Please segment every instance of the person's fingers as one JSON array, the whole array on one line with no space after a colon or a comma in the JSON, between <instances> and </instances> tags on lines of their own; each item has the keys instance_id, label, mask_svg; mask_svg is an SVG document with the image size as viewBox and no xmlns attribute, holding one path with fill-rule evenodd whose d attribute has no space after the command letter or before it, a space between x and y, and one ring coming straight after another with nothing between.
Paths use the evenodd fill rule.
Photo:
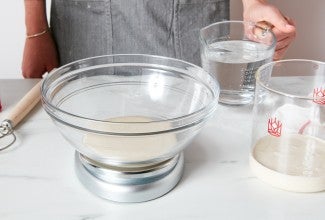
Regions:
<instances>
[{"instance_id":1,"label":"person's fingers","mask_svg":"<svg viewBox=\"0 0 325 220\"><path fill-rule=\"evenodd\" d=\"M272 31L275 35L277 39L277 42L274 55L274 60L278 60L284 57L285 54L289 46L293 41L295 39L296 33L296 32L289 33L285 33L278 29L279 28L274 27L273 29L272 27Z\"/></svg>"},{"instance_id":2,"label":"person's fingers","mask_svg":"<svg viewBox=\"0 0 325 220\"><path fill-rule=\"evenodd\" d=\"M289 24L293 26L297 26L296 25L295 21L291 18L287 16L284 16L288 23Z\"/></svg>"},{"instance_id":3,"label":"person's fingers","mask_svg":"<svg viewBox=\"0 0 325 220\"><path fill-rule=\"evenodd\" d=\"M264 21L271 23L274 26L281 31L287 33L295 32L295 25L294 27L293 23L289 22L291 20L287 17L283 16L281 12L277 8L273 6L269 6L267 10L265 10L265 14L263 16Z\"/></svg>"},{"instance_id":4,"label":"person's fingers","mask_svg":"<svg viewBox=\"0 0 325 220\"><path fill-rule=\"evenodd\" d=\"M267 33L270 33L267 31L271 29L277 40L274 56L274 60L282 59L290 44L294 39L296 35L296 26L294 22L291 18L284 16L279 9L272 5L265 2L258 2L253 4L247 5L244 8L243 15L244 21L255 22L258 28L254 29L252 33L247 32L249 33L248 38L258 42L262 41L263 42L268 41Z\"/></svg>"},{"instance_id":5,"label":"person's fingers","mask_svg":"<svg viewBox=\"0 0 325 220\"><path fill-rule=\"evenodd\" d=\"M283 32L278 29L274 27L273 29L272 27L272 31L276 37L278 42L282 40L291 36L291 35L288 34ZM295 35L294 33L292 37L296 36Z\"/></svg>"},{"instance_id":6,"label":"person's fingers","mask_svg":"<svg viewBox=\"0 0 325 220\"><path fill-rule=\"evenodd\" d=\"M289 46L288 44L286 47L279 49L274 52L273 60L279 60L283 58Z\"/></svg>"},{"instance_id":7,"label":"person's fingers","mask_svg":"<svg viewBox=\"0 0 325 220\"><path fill-rule=\"evenodd\" d=\"M266 21L260 21L255 24L262 29L267 30L272 29L274 26L270 23Z\"/></svg>"},{"instance_id":8,"label":"person's fingers","mask_svg":"<svg viewBox=\"0 0 325 220\"><path fill-rule=\"evenodd\" d=\"M272 25L270 23L263 21L259 22L257 22L254 27L252 32L254 33L252 34L258 38L264 38L267 33L272 27Z\"/></svg>"},{"instance_id":9,"label":"person's fingers","mask_svg":"<svg viewBox=\"0 0 325 220\"><path fill-rule=\"evenodd\" d=\"M279 41L277 41L277 42L275 50L278 50L286 47L289 46L294 39L293 37L288 37L283 39Z\"/></svg>"}]
</instances>

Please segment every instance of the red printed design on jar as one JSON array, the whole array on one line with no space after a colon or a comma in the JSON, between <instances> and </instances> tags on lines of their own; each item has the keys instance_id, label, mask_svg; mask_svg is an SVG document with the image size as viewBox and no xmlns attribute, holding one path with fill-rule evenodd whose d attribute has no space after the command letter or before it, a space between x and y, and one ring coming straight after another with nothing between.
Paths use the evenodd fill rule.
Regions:
<instances>
[{"instance_id":1,"label":"red printed design on jar","mask_svg":"<svg viewBox=\"0 0 325 220\"><path fill-rule=\"evenodd\" d=\"M280 121L275 118L270 118L268 121L268 132L269 134L274 136L279 137L281 136L282 129L282 125L281 121Z\"/></svg>"},{"instance_id":2,"label":"red printed design on jar","mask_svg":"<svg viewBox=\"0 0 325 220\"><path fill-rule=\"evenodd\" d=\"M313 94L313 99L314 99L313 101L318 104L323 105L325 105L325 89L321 88L315 88Z\"/></svg>"}]
</instances>

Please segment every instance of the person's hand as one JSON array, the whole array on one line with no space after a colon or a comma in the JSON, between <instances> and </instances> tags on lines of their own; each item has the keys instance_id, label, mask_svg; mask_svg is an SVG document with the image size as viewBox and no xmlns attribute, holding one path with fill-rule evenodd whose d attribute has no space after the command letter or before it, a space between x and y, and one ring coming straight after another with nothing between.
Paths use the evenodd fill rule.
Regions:
<instances>
[{"instance_id":1,"label":"person's hand","mask_svg":"<svg viewBox=\"0 0 325 220\"><path fill-rule=\"evenodd\" d=\"M47 33L36 37L30 38L26 38L23 56L22 67L22 73L25 78L41 78L45 72L50 72L54 68L58 66L58 59L56 47L51 35L48 31Z\"/></svg>"},{"instance_id":2,"label":"person's hand","mask_svg":"<svg viewBox=\"0 0 325 220\"><path fill-rule=\"evenodd\" d=\"M277 44L275 49L275 53L273 59L276 60L282 59L289 46L294 39L296 35L296 28L293 20L285 16L283 16L279 9L272 5L265 2L261 0L244 0L243 3L244 8L243 13L243 17L244 21L257 22L264 21L271 24L271 28L277 39Z\"/></svg>"}]
</instances>

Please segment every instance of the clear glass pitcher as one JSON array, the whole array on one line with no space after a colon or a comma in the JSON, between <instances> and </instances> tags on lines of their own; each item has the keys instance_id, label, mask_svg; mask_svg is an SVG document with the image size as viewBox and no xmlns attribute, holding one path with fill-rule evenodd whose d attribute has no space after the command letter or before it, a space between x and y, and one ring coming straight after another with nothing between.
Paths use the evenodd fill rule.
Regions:
<instances>
[{"instance_id":1,"label":"clear glass pitcher","mask_svg":"<svg viewBox=\"0 0 325 220\"><path fill-rule=\"evenodd\" d=\"M239 105L253 102L255 83L255 74L258 67L265 63L272 61L276 40L275 36L271 31L260 24L240 21L224 21L215 23L203 28L200 32L201 50L201 59L202 67L208 72L216 77L220 85L220 93L219 102L225 104Z\"/></svg>"}]
</instances>

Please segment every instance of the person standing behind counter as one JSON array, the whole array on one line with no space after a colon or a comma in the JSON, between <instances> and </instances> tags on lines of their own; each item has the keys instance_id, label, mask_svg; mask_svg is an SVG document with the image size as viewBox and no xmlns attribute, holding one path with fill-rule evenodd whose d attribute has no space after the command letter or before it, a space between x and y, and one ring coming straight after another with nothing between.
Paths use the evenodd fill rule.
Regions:
<instances>
[{"instance_id":1,"label":"person standing behind counter","mask_svg":"<svg viewBox=\"0 0 325 220\"><path fill-rule=\"evenodd\" d=\"M25 10L26 37L22 65L22 73L25 78L40 78L45 72L49 72L54 68L79 59L95 56L111 54L123 54L136 53L151 54L178 58L198 65L200 64L199 31L202 27L221 20L229 20L229 0L115 0L88 1L78 0L51 0L51 30L49 27L46 14L46 0L24 0ZM276 50L274 56L275 60L281 59L296 35L296 29L293 20L283 15L278 8L270 4L265 0L242 0L243 6L243 20L255 22L265 21L273 26L271 27L277 38Z\"/></svg>"}]
</instances>

